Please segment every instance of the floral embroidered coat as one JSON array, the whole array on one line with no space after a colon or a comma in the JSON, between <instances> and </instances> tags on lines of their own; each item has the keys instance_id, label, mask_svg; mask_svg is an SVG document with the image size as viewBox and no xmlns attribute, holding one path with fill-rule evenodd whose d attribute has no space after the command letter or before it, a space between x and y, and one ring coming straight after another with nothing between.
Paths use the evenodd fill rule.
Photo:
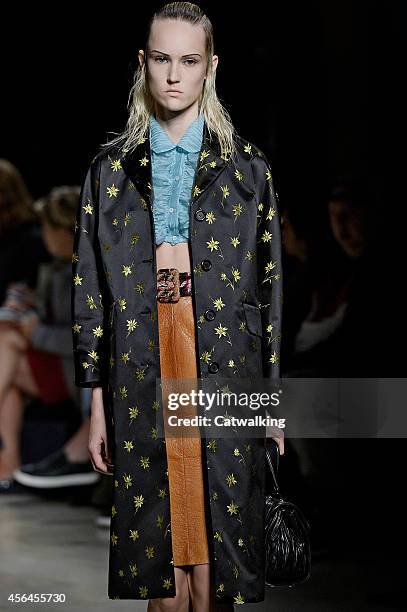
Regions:
<instances>
[{"instance_id":1,"label":"floral embroidered coat","mask_svg":"<svg viewBox=\"0 0 407 612\"><path fill-rule=\"evenodd\" d=\"M170 502L165 440L157 434L157 419L162 418L162 404L156 393L156 379L160 377L159 345L156 296L156 268L149 138L142 140L133 152L113 147L99 152L91 163L83 184L77 215L72 270L72 312L76 385L83 386L102 385L109 440L114 466L114 496L111 522L108 597L112 599L146 599L176 596L170 526ZM237 159L222 155L217 137L209 134L206 122L191 195L190 218L190 251L193 274L192 284L200 378L264 377L278 380L282 297L280 222L277 198L269 162L257 147L237 136ZM242 603L264 601L265 437L202 439L209 529L208 537L218 602Z\"/></svg>"}]
</instances>

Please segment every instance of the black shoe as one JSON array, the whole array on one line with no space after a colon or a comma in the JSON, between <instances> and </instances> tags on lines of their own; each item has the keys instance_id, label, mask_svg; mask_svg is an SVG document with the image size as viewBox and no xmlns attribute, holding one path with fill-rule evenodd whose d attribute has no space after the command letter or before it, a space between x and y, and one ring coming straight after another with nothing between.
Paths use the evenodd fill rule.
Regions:
<instances>
[{"instance_id":1,"label":"black shoe","mask_svg":"<svg viewBox=\"0 0 407 612\"><path fill-rule=\"evenodd\" d=\"M75 486L90 485L99 481L100 477L99 473L94 470L91 461L73 463L69 462L63 449L59 449L37 463L30 463L24 465L13 473L13 478L19 483L26 486L43 489L57 488Z\"/></svg>"},{"instance_id":2,"label":"black shoe","mask_svg":"<svg viewBox=\"0 0 407 612\"><path fill-rule=\"evenodd\" d=\"M26 494L26 489L15 481L16 480L13 477L2 479L0 481L0 495L7 494L13 494L25 492Z\"/></svg>"}]
</instances>

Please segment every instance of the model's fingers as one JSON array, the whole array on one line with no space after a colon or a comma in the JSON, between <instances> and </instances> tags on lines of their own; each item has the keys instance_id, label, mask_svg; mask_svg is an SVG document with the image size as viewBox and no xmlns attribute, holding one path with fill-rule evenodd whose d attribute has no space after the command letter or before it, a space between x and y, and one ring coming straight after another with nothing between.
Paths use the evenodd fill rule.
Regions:
<instances>
[{"instance_id":1,"label":"model's fingers","mask_svg":"<svg viewBox=\"0 0 407 612\"><path fill-rule=\"evenodd\" d=\"M89 448L88 448L91 458L93 464L95 469L103 473L107 473L107 467L103 459L101 452L101 442L94 444L90 444Z\"/></svg>"}]
</instances>

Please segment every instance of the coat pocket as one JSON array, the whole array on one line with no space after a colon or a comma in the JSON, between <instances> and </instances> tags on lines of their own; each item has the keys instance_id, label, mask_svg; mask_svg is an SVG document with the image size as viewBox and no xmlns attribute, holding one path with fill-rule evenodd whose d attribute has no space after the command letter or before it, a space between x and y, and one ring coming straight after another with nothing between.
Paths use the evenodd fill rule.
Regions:
<instances>
[{"instance_id":1,"label":"coat pocket","mask_svg":"<svg viewBox=\"0 0 407 612\"><path fill-rule=\"evenodd\" d=\"M247 327L249 333L262 337L262 327L261 312L259 307L255 305L249 303L243 302L243 306Z\"/></svg>"}]
</instances>

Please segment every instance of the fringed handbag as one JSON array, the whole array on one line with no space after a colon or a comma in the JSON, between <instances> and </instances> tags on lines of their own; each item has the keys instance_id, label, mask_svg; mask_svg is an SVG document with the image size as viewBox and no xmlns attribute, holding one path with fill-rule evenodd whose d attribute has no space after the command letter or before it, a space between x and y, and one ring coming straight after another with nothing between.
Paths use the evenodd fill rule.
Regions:
<instances>
[{"instance_id":1,"label":"fringed handbag","mask_svg":"<svg viewBox=\"0 0 407 612\"><path fill-rule=\"evenodd\" d=\"M280 492L276 475L278 471L279 452L276 440L271 440L276 447L276 465L274 469L270 451L266 446L266 456L271 471L273 491L270 495L266 495L265 538L266 567L265 578L265 584L271 587L283 586L290 587L305 581L309 578L311 570L311 554L309 536L310 525L300 509L293 503L283 498Z\"/></svg>"}]
</instances>

